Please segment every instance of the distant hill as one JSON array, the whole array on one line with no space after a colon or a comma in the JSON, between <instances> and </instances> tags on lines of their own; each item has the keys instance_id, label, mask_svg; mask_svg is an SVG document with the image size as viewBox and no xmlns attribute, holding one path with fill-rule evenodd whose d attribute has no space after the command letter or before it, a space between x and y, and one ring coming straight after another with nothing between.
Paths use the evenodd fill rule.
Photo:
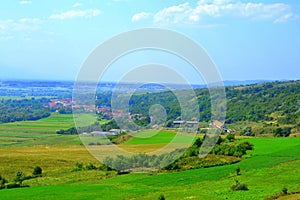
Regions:
<instances>
[{"instance_id":1,"label":"distant hill","mask_svg":"<svg viewBox=\"0 0 300 200\"><path fill-rule=\"evenodd\" d=\"M267 120L272 120L276 119L279 123L294 124L300 116L300 81L277 82L274 82L255 84L254 85L226 87L227 103L227 122L229 123L239 121L248 120L252 121Z\"/></svg>"},{"instance_id":2,"label":"distant hill","mask_svg":"<svg viewBox=\"0 0 300 200\"><path fill-rule=\"evenodd\" d=\"M231 86L227 86L225 87L227 99L227 114L226 123L232 123L242 121L252 121L256 122L264 120L276 120L282 124L296 124L300 116L300 80L296 81L291 81L281 82L277 81L273 82L265 82L247 85ZM131 113L148 115L151 105L160 104L165 108L168 116L168 120L174 120L180 116L180 107L176 97L173 93L169 91L164 92L148 93L136 94L132 96L129 103ZM200 111L200 121L210 121L210 96L207 88L201 88L194 90L198 98ZM103 93L97 96L99 97L96 105L103 105L110 106L110 102L109 97L112 93Z\"/></svg>"},{"instance_id":3,"label":"distant hill","mask_svg":"<svg viewBox=\"0 0 300 200\"><path fill-rule=\"evenodd\" d=\"M223 82L224 86L235 86L248 85L262 83L275 82L271 80L246 80L242 81L238 80L226 80L224 81Z\"/></svg>"}]
</instances>

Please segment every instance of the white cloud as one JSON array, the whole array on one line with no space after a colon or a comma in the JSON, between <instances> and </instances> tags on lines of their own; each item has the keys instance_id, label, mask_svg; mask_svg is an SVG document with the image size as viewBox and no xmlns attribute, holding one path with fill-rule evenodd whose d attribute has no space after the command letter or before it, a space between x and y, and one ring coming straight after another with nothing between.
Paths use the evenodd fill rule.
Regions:
<instances>
[{"instance_id":1,"label":"white cloud","mask_svg":"<svg viewBox=\"0 0 300 200\"><path fill-rule=\"evenodd\" d=\"M40 19L36 18L22 18L18 21L22 23L23 23L38 24L42 22Z\"/></svg>"},{"instance_id":2,"label":"white cloud","mask_svg":"<svg viewBox=\"0 0 300 200\"><path fill-rule=\"evenodd\" d=\"M32 1L22 0L18 2L20 3L18 4L24 5L28 4L32 4Z\"/></svg>"},{"instance_id":3,"label":"white cloud","mask_svg":"<svg viewBox=\"0 0 300 200\"><path fill-rule=\"evenodd\" d=\"M0 20L0 35L9 35L15 32L34 31L40 29L39 22L40 24L40 20L39 19L23 18L16 21L16 20L9 19L7 20Z\"/></svg>"},{"instance_id":4,"label":"white cloud","mask_svg":"<svg viewBox=\"0 0 300 200\"><path fill-rule=\"evenodd\" d=\"M89 9L85 10L72 10L68 11L58 14L54 14L48 17L51 19L58 19L63 20L67 19L80 18L88 18L95 17L101 14L101 11L97 9Z\"/></svg>"},{"instance_id":5,"label":"white cloud","mask_svg":"<svg viewBox=\"0 0 300 200\"><path fill-rule=\"evenodd\" d=\"M192 8L190 7L188 2L174 6L170 6L172 7L165 8L158 12L154 15L154 22L157 23L164 22L173 23L177 23L183 20L192 12Z\"/></svg>"},{"instance_id":6,"label":"white cloud","mask_svg":"<svg viewBox=\"0 0 300 200\"><path fill-rule=\"evenodd\" d=\"M131 21L134 22L140 21L140 20L148 18L150 15L150 14L145 12L141 12L139 13L138 13L132 16Z\"/></svg>"},{"instance_id":7,"label":"white cloud","mask_svg":"<svg viewBox=\"0 0 300 200\"><path fill-rule=\"evenodd\" d=\"M153 19L154 23L169 23L173 24L180 23L194 23L209 18L235 17L248 19L255 20L270 20L278 22L282 22L291 19L293 14L291 6L287 4L281 3L269 3L271 4L263 3L246 2L227 0L199 0L196 6L192 7L188 2L177 5L171 6L163 9L159 11L155 14Z\"/></svg>"},{"instance_id":8,"label":"white cloud","mask_svg":"<svg viewBox=\"0 0 300 200\"><path fill-rule=\"evenodd\" d=\"M282 23L294 18L295 18L297 17L293 14L291 13L287 13L289 14L286 14L274 20L274 23Z\"/></svg>"},{"instance_id":9,"label":"white cloud","mask_svg":"<svg viewBox=\"0 0 300 200\"><path fill-rule=\"evenodd\" d=\"M80 3L75 3L75 5L74 3L72 7L74 7L74 8L82 6L82 4Z\"/></svg>"}]
</instances>

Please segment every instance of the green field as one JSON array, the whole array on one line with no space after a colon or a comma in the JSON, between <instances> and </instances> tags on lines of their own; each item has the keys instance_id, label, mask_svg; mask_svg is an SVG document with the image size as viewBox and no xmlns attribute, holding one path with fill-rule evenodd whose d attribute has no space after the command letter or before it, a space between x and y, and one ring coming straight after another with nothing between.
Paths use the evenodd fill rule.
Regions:
<instances>
[{"instance_id":1,"label":"green field","mask_svg":"<svg viewBox=\"0 0 300 200\"><path fill-rule=\"evenodd\" d=\"M42 119L35 121L25 121L9 123L0 124L0 147L15 146L25 146L45 144L54 144L64 142L74 142L78 144L79 142L78 136L71 136L55 135L56 131L62 129L68 129L75 126L74 123L73 115L69 114L64 114L52 113L50 117ZM77 116L81 126L86 126L92 124L95 120L92 115L84 114Z\"/></svg>"},{"instance_id":2,"label":"green field","mask_svg":"<svg viewBox=\"0 0 300 200\"><path fill-rule=\"evenodd\" d=\"M243 161L235 164L216 167L196 169L178 172L160 173L136 173L124 175L116 175L115 171L92 170L74 171L77 162L85 165L92 163L97 166L101 165L87 150L82 144L78 136L70 135L55 135L56 130L69 128L74 126L73 115L61 115L54 112L50 117L36 121L29 121L0 124L0 174L12 182L17 171L23 171L27 176L31 174L34 166L41 166L43 170L43 177L24 181L24 184L29 184L29 188L10 189L0 190L1 199L107 199L157 199L161 193L168 199L262 199L280 192L285 187L290 191L300 191L300 138L293 137L287 138L247 138L240 141L248 140L254 144L254 150L249 152ZM194 135L184 134L169 130L158 131L152 130L146 130L136 134L126 142L118 146L132 152L150 152L163 147L172 141L176 144L190 144L194 139ZM231 191L230 187L236 179L248 185L249 191ZM94 123L93 115L80 115L78 120L84 125ZM235 176L236 167L241 167L241 175ZM93 142L103 140L103 138L85 138ZM105 151L104 146L95 146L94 148L100 151Z\"/></svg>"},{"instance_id":3,"label":"green field","mask_svg":"<svg viewBox=\"0 0 300 200\"><path fill-rule=\"evenodd\" d=\"M146 131L137 132L139 133L135 134L133 138L125 143L126 144L167 144L171 142L183 143L187 143L190 144L193 139L193 136L195 135L181 134L176 134L176 132L174 131L157 131L157 132L154 130L144 130Z\"/></svg>"},{"instance_id":4,"label":"green field","mask_svg":"<svg viewBox=\"0 0 300 200\"><path fill-rule=\"evenodd\" d=\"M246 159L236 164L217 167L198 169L178 172L164 173L140 173L116 176L115 174L106 175L102 170L73 172L72 170L76 162L99 164L87 151L83 146L73 144L27 147L21 147L1 148L1 155L1 175L5 176L7 171L8 178L12 177L17 165L19 170L23 169L26 173L30 173L34 165L41 165L45 172L44 177L24 182L32 186L29 188L2 190L0 191L1 199L121 199L157 199L161 193L168 199L262 199L279 192L285 187L290 191L299 191L300 187L300 138L252 138L244 140L248 140L255 145L254 151L249 151ZM163 143L172 140L172 133L168 132L162 132L152 137L147 141L155 145L158 142ZM230 186L234 183L236 179L247 184L249 191L231 191ZM127 143L121 145L139 145L147 143L142 138L131 138ZM235 170L238 165L241 169L241 175L235 176ZM140 136L143 137L150 132L142 132ZM27 158L24 154L28 154Z\"/></svg>"}]
</instances>

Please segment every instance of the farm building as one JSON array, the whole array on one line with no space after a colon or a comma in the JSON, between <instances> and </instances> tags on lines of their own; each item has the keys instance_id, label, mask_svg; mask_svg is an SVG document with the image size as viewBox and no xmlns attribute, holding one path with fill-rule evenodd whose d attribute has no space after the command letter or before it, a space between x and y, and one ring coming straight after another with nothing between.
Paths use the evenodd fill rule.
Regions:
<instances>
[{"instance_id":1,"label":"farm building","mask_svg":"<svg viewBox=\"0 0 300 200\"><path fill-rule=\"evenodd\" d=\"M221 122L217 120L215 120L212 122L212 126L213 126L220 129L226 131L224 132L229 132L229 131L225 125Z\"/></svg>"}]
</instances>

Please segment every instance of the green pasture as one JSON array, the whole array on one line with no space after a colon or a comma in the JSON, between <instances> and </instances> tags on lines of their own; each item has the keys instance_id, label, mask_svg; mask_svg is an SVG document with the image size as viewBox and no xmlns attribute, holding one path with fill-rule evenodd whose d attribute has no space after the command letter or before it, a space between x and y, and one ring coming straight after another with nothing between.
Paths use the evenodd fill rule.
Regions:
<instances>
[{"instance_id":1,"label":"green pasture","mask_svg":"<svg viewBox=\"0 0 300 200\"><path fill-rule=\"evenodd\" d=\"M160 131L156 130L147 130L139 132L133 136L130 140L125 143L126 145L137 144L167 144L171 142L180 143L190 144L192 142L195 135L193 135L177 133L174 131L168 131L164 130Z\"/></svg>"},{"instance_id":2,"label":"green pasture","mask_svg":"<svg viewBox=\"0 0 300 200\"><path fill-rule=\"evenodd\" d=\"M101 171L77 172L69 172L68 178L62 176L63 178L57 177L57 185L50 176L49 181L50 184L46 184L47 177L41 177L40 179L44 186L35 186L28 188L5 190L0 191L1 199L104 199L158 199L160 194L164 194L166 199L254 199L262 199L279 192L285 187L290 191L300 191L300 138L251 138L244 140L248 140L255 145L253 150L248 152L247 158L237 164L177 172L165 173L140 173L116 176L111 178L103 178ZM230 187L236 180L248 185L249 191L231 191ZM241 167L241 175L237 176L234 171L237 167ZM67 159L71 156L77 157L73 154L67 154L62 158ZM88 173L89 179L81 177L83 173ZM57 171L61 170L64 171L64 167L53 167ZM127 142L132 142L137 143L137 137ZM164 135L163 138L168 137Z\"/></svg>"},{"instance_id":3,"label":"green pasture","mask_svg":"<svg viewBox=\"0 0 300 200\"><path fill-rule=\"evenodd\" d=\"M50 117L42 119L35 121L26 121L7 123L0 124L0 147L15 146L23 146L43 144L52 144L64 142L79 143L79 139L78 136L69 136L57 135L55 131L63 129L68 129L75 126L74 122L73 115L69 114L52 113ZM95 122L95 119L93 115L85 114L80 115L76 115L79 123L78 126L87 126Z\"/></svg>"}]
</instances>

